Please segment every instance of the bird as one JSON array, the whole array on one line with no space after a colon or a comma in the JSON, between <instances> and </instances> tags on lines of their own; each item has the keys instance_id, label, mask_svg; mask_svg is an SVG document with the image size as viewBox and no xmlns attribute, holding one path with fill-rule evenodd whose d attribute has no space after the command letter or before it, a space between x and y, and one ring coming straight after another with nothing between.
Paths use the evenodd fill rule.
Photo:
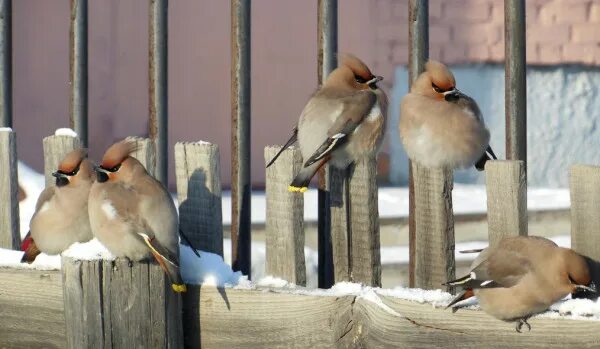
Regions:
<instances>
[{"instance_id":1,"label":"bird","mask_svg":"<svg viewBox=\"0 0 600 349\"><path fill-rule=\"evenodd\" d=\"M126 139L110 146L105 153L100 164L95 167L97 178L91 189L89 199L89 216L93 234L111 253L118 257L124 257L134 261L143 261L153 256L168 277L175 292L183 292L187 290L179 272L178 215L173 201L164 186L150 175L142 164L130 154L136 150L136 144Z\"/></svg>"},{"instance_id":2,"label":"bird","mask_svg":"<svg viewBox=\"0 0 600 349\"><path fill-rule=\"evenodd\" d=\"M363 61L351 54L339 54L339 67L332 71L323 84L309 99L300 116L298 124L294 127L290 138L282 148L266 166L270 167L284 150L297 142L304 160L303 167L290 184L288 190L294 192L305 192L315 173L324 165L328 163L339 169L344 169L361 158L377 153L381 146L385 132L388 101L385 93L377 85L384 77L374 75Z\"/></svg>"},{"instance_id":3,"label":"bird","mask_svg":"<svg viewBox=\"0 0 600 349\"><path fill-rule=\"evenodd\" d=\"M585 258L571 249L559 247L552 241L542 237L532 236L505 237L496 245L483 249L473 262L468 274L458 279L443 284L449 286L457 286L463 289L445 308L452 307L460 301L476 296L483 311L500 320L516 323L516 331L520 332L524 324L531 331L531 326L527 321L532 315L545 311L554 303L568 295L580 291L596 293L595 286L592 281L589 268Z\"/></svg>"},{"instance_id":4,"label":"bird","mask_svg":"<svg viewBox=\"0 0 600 349\"><path fill-rule=\"evenodd\" d=\"M59 254L65 250L72 244L76 242L86 242L93 238L88 215L88 197L94 178L93 164L86 158L86 151L82 149L77 149L68 153L59 163L57 171L52 174L55 178L55 186L48 187L43 190L37 200L35 212L30 221L30 230L24 239L21 248L24 252L21 262L32 263L41 252L51 255Z\"/></svg>"},{"instance_id":5,"label":"bird","mask_svg":"<svg viewBox=\"0 0 600 349\"><path fill-rule=\"evenodd\" d=\"M451 71L444 64L430 59L425 65L425 69L414 82L409 93L401 100L400 111L399 133L405 150L411 160L428 168L447 168L451 169L464 168L474 165L478 171L483 171L488 160L496 160L497 158L489 144L490 134L484 123L481 112L475 100L457 89L455 79Z\"/></svg>"}]
</instances>

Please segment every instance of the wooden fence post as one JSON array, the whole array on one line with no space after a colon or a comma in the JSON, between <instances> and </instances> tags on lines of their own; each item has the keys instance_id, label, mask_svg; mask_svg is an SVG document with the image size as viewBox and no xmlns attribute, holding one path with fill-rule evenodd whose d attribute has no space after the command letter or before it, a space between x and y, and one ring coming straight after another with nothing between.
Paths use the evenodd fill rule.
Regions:
<instances>
[{"instance_id":1,"label":"wooden fence post","mask_svg":"<svg viewBox=\"0 0 600 349\"><path fill-rule=\"evenodd\" d=\"M348 197L347 192L346 179L348 172L347 170L341 170L327 164L326 171L326 176L328 177L329 191L330 227L331 239L331 247L333 266L333 273L334 283L346 281L351 281L350 258L349 247L350 243L348 234L349 224L348 220L349 214Z\"/></svg>"},{"instance_id":2,"label":"wooden fence post","mask_svg":"<svg viewBox=\"0 0 600 349\"><path fill-rule=\"evenodd\" d=\"M0 203L0 242L0 247L10 249L19 249L21 241L20 237L19 216L18 183L18 165L16 147L16 136L15 132L9 129L0 130Z\"/></svg>"},{"instance_id":3,"label":"wooden fence post","mask_svg":"<svg viewBox=\"0 0 600 349\"><path fill-rule=\"evenodd\" d=\"M175 146L176 179L179 204L179 216L180 228L196 248L223 256L223 234L219 150L217 145L204 142L178 142Z\"/></svg>"},{"instance_id":4,"label":"wooden fence post","mask_svg":"<svg viewBox=\"0 0 600 349\"><path fill-rule=\"evenodd\" d=\"M576 251L600 262L600 166L584 165L575 165L571 167L570 176L571 220L571 232L572 248Z\"/></svg>"},{"instance_id":5,"label":"wooden fence post","mask_svg":"<svg viewBox=\"0 0 600 349\"><path fill-rule=\"evenodd\" d=\"M63 291L67 340L67 348L183 348L183 334L181 318L181 296L173 291L167 276L155 262L135 262L130 265L127 259L107 260L76 260L63 256L62 261Z\"/></svg>"},{"instance_id":6,"label":"wooden fence post","mask_svg":"<svg viewBox=\"0 0 600 349\"><path fill-rule=\"evenodd\" d=\"M57 170L58 165L63 158L70 152L81 147L81 143L78 137L76 137L65 135L53 135L44 138L43 141L44 163L45 185L47 187L55 185L55 179L51 174Z\"/></svg>"},{"instance_id":7,"label":"wooden fence post","mask_svg":"<svg viewBox=\"0 0 600 349\"><path fill-rule=\"evenodd\" d=\"M276 276L298 285L306 286L306 272L304 250L305 235L303 226L304 202L303 195L289 192L287 188L302 167L302 156L300 150L295 147L291 147L282 153L278 160L266 170L266 274ZM269 162L282 147L277 146L265 147L264 153L265 161Z\"/></svg>"},{"instance_id":8,"label":"wooden fence post","mask_svg":"<svg viewBox=\"0 0 600 349\"><path fill-rule=\"evenodd\" d=\"M140 137L134 136L130 136L125 139L136 144L136 151L130 154L142 163L146 169L149 174L155 177L156 169L156 149L154 143L151 139L147 138Z\"/></svg>"},{"instance_id":9,"label":"wooden fence post","mask_svg":"<svg viewBox=\"0 0 600 349\"><path fill-rule=\"evenodd\" d=\"M454 233L454 221L452 205L453 174L451 170L439 169L428 169L412 161L412 170L414 182L415 204L415 232L414 273L415 287L425 289L439 289L444 282L454 279L455 274L454 251L455 240Z\"/></svg>"},{"instance_id":10,"label":"wooden fence post","mask_svg":"<svg viewBox=\"0 0 600 349\"><path fill-rule=\"evenodd\" d=\"M527 180L525 162L520 160L500 160L496 161L488 161L485 166L487 201L487 212L489 243L491 245L495 244L505 237L512 236L526 236L528 232L527 207Z\"/></svg>"}]
</instances>

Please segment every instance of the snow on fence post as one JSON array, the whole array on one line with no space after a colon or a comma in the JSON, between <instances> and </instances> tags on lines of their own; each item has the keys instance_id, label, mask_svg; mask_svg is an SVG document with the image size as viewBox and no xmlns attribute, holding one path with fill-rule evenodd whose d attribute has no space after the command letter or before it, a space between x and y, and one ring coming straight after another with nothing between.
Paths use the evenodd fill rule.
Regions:
<instances>
[{"instance_id":1,"label":"snow on fence post","mask_svg":"<svg viewBox=\"0 0 600 349\"><path fill-rule=\"evenodd\" d=\"M489 243L491 245L495 244L505 237L512 236L526 236L528 232L527 207L527 182L525 162L521 160L500 160L496 161L488 161L485 166L487 201L487 212Z\"/></svg>"},{"instance_id":2,"label":"snow on fence post","mask_svg":"<svg viewBox=\"0 0 600 349\"><path fill-rule=\"evenodd\" d=\"M136 149L131 155L141 162L146 169L149 174L155 177L156 171L156 150L154 142L150 139L141 137L134 136L130 136L125 139L136 144Z\"/></svg>"},{"instance_id":3,"label":"snow on fence post","mask_svg":"<svg viewBox=\"0 0 600 349\"><path fill-rule=\"evenodd\" d=\"M276 276L298 285L306 286L306 272L304 252L305 235L303 226L304 204L303 194L288 192L288 186L302 167L302 156L300 150L295 147L290 147L282 153L275 163L266 169L266 274ZM265 147L264 154L266 163L270 162L281 148L277 146Z\"/></svg>"},{"instance_id":4,"label":"snow on fence post","mask_svg":"<svg viewBox=\"0 0 600 349\"><path fill-rule=\"evenodd\" d=\"M55 179L51 174L57 170L58 165L63 158L70 152L81 147L81 142L77 136L63 134L65 135L54 135L43 138L44 167L45 181L46 187L55 186Z\"/></svg>"},{"instance_id":5,"label":"snow on fence post","mask_svg":"<svg viewBox=\"0 0 600 349\"><path fill-rule=\"evenodd\" d=\"M223 256L223 233L220 170L219 149L217 145L204 142L178 142L175 146L175 157L177 189L179 204L179 214L180 230L188 237L195 248L218 254Z\"/></svg>"},{"instance_id":6,"label":"snow on fence post","mask_svg":"<svg viewBox=\"0 0 600 349\"><path fill-rule=\"evenodd\" d=\"M16 133L8 128L7 130L0 130L0 202L3 202L0 206L0 247L10 249L19 249L20 243L19 211L18 188L18 165L16 149Z\"/></svg>"},{"instance_id":7,"label":"snow on fence post","mask_svg":"<svg viewBox=\"0 0 600 349\"><path fill-rule=\"evenodd\" d=\"M600 262L600 166L584 165L575 165L571 167L570 176L571 221L571 239L573 249L580 253L596 260Z\"/></svg>"},{"instance_id":8,"label":"snow on fence post","mask_svg":"<svg viewBox=\"0 0 600 349\"><path fill-rule=\"evenodd\" d=\"M181 296L172 290L167 276L155 262L130 262L126 259L108 260L78 260L62 256L62 275L67 344L67 348L183 348L183 336L181 310Z\"/></svg>"}]
</instances>

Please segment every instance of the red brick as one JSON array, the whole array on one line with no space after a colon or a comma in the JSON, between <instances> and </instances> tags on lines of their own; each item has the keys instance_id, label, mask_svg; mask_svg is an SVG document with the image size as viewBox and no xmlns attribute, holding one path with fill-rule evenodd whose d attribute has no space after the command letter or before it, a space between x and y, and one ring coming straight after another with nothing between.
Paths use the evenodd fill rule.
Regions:
<instances>
[{"instance_id":1,"label":"red brick","mask_svg":"<svg viewBox=\"0 0 600 349\"><path fill-rule=\"evenodd\" d=\"M505 52L505 46L504 42L500 42L495 44L490 47L490 60L493 61L502 61L504 60Z\"/></svg>"},{"instance_id":2,"label":"red brick","mask_svg":"<svg viewBox=\"0 0 600 349\"><path fill-rule=\"evenodd\" d=\"M496 1L492 3L491 14L490 19L488 23L499 23L503 24L504 22L504 5L503 1Z\"/></svg>"},{"instance_id":3,"label":"red brick","mask_svg":"<svg viewBox=\"0 0 600 349\"><path fill-rule=\"evenodd\" d=\"M562 45L560 44L545 43L538 46L539 50L539 59L541 63L548 64L558 64L562 62Z\"/></svg>"},{"instance_id":4,"label":"red brick","mask_svg":"<svg viewBox=\"0 0 600 349\"><path fill-rule=\"evenodd\" d=\"M581 43L600 44L600 23L580 23L572 25L572 41L575 43Z\"/></svg>"},{"instance_id":5,"label":"red brick","mask_svg":"<svg viewBox=\"0 0 600 349\"><path fill-rule=\"evenodd\" d=\"M490 47L491 46L483 44L485 45L469 45L467 49L467 57L469 61L484 62L489 61L490 59Z\"/></svg>"},{"instance_id":6,"label":"red brick","mask_svg":"<svg viewBox=\"0 0 600 349\"><path fill-rule=\"evenodd\" d=\"M408 19L408 2L407 0L403 0L401 1L393 1L391 7L392 8L387 10L391 12L393 18L396 20L400 19L404 20Z\"/></svg>"},{"instance_id":7,"label":"red brick","mask_svg":"<svg viewBox=\"0 0 600 349\"><path fill-rule=\"evenodd\" d=\"M392 11L392 2L389 0L379 0L373 2L373 12L375 23L385 23L390 22L394 19Z\"/></svg>"},{"instance_id":8,"label":"red brick","mask_svg":"<svg viewBox=\"0 0 600 349\"><path fill-rule=\"evenodd\" d=\"M593 3L591 6L590 10L589 21L595 23L600 23L600 3Z\"/></svg>"},{"instance_id":9,"label":"red brick","mask_svg":"<svg viewBox=\"0 0 600 349\"><path fill-rule=\"evenodd\" d=\"M445 1L443 7L443 18L453 22L458 21L471 23L488 21L491 15L491 3L487 1L461 0L457 0L453 1Z\"/></svg>"},{"instance_id":10,"label":"red brick","mask_svg":"<svg viewBox=\"0 0 600 349\"><path fill-rule=\"evenodd\" d=\"M526 62L529 63L540 63L539 58L539 44L534 44L530 45L526 45Z\"/></svg>"},{"instance_id":11,"label":"red brick","mask_svg":"<svg viewBox=\"0 0 600 349\"><path fill-rule=\"evenodd\" d=\"M555 24L553 25L533 25L527 28L527 32L526 35L527 41L534 43L565 43L569 41L569 26L566 24Z\"/></svg>"},{"instance_id":12,"label":"red brick","mask_svg":"<svg viewBox=\"0 0 600 349\"><path fill-rule=\"evenodd\" d=\"M495 44L496 42L500 41L503 29L499 24L474 24L468 25L457 23L452 26L452 42L459 42L471 45L483 44L485 43L489 45Z\"/></svg>"},{"instance_id":13,"label":"red brick","mask_svg":"<svg viewBox=\"0 0 600 349\"><path fill-rule=\"evenodd\" d=\"M408 43L408 25L405 23L391 23L389 24L380 24L376 29L376 40L384 42L393 42Z\"/></svg>"},{"instance_id":14,"label":"red brick","mask_svg":"<svg viewBox=\"0 0 600 349\"><path fill-rule=\"evenodd\" d=\"M449 25L442 26L438 25L430 25L429 30L429 38L430 44L446 43L450 41L451 36L450 34L450 30L451 30Z\"/></svg>"},{"instance_id":15,"label":"red brick","mask_svg":"<svg viewBox=\"0 0 600 349\"><path fill-rule=\"evenodd\" d=\"M600 55L600 49L596 46L585 44L568 43L563 46L562 55L564 63L575 63L594 64L598 64L598 58Z\"/></svg>"},{"instance_id":16,"label":"red brick","mask_svg":"<svg viewBox=\"0 0 600 349\"><path fill-rule=\"evenodd\" d=\"M407 44L397 44L399 45L394 45L392 49L392 62L395 64L403 64L408 62L408 54L409 48Z\"/></svg>"},{"instance_id":17,"label":"red brick","mask_svg":"<svg viewBox=\"0 0 600 349\"><path fill-rule=\"evenodd\" d=\"M468 61L466 49L466 45L453 43L449 43L444 45L442 49L442 54L444 64L449 64L464 63Z\"/></svg>"},{"instance_id":18,"label":"red brick","mask_svg":"<svg viewBox=\"0 0 600 349\"><path fill-rule=\"evenodd\" d=\"M569 4L562 1L558 2L555 1L542 6L539 11L539 22L543 24L564 23L579 23L587 21L587 4L583 3L579 3Z\"/></svg>"},{"instance_id":19,"label":"red brick","mask_svg":"<svg viewBox=\"0 0 600 349\"><path fill-rule=\"evenodd\" d=\"M443 1L441 0L430 0L429 3L429 16L430 20L435 19L439 19L443 18L442 15L442 5Z\"/></svg>"},{"instance_id":20,"label":"red brick","mask_svg":"<svg viewBox=\"0 0 600 349\"><path fill-rule=\"evenodd\" d=\"M439 61L443 61L442 50L442 45L430 45L429 50L429 58L435 60Z\"/></svg>"}]
</instances>

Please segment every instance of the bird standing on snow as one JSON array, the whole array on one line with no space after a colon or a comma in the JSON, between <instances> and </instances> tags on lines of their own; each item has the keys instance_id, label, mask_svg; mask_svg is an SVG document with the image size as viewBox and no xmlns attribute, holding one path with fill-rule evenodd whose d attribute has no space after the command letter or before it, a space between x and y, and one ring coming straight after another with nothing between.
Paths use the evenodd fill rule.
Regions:
<instances>
[{"instance_id":1,"label":"bird standing on snow","mask_svg":"<svg viewBox=\"0 0 600 349\"><path fill-rule=\"evenodd\" d=\"M97 179L91 189L89 200L89 215L93 234L110 252L119 257L126 257L135 261L144 260L152 255L167 274L176 292L185 292L186 288L179 273L178 242L178 220L176 208L169 194L162 184L149 175L143 165L130 155L135 149L135 144L127 141L121 141L111 146L105 153L100 166L96 167Z\"/></svg>"},{"instance_id":2,"label":"bird standing on snow","mask_svg":"<svg viewBox=\"0 0 600 349\"><path fill-rule=\"evenodd\" d=\"M446 66L438 62L430 60L425 66L425 70L413 84L410 93L405 96L401 103L401 114L399 126L400 135L405 149L410 159L426 167L433 168L464 168L474 165L478 170L483 171L486 160L497 159L489 144L490 134L484 123L479 107L473 99L457 90L454 76Z\"/></svg>"},{"instance_id":3,"label":"bird standing on snow","mask_svg":"<svg viewBox=\"0 0 600 349\"><path fill-rule=\"evenodd\" d=\"M86 158L86 153L82 148L68 153L59 164L57 171L52 174L56 179L56 186L49 187L43 190L38 199L35 212L30 223L30 231L25 238L22 244L22 249L25 253L21 261L32 263L40 252L52 255L58 254L62 252L75 242L86 242L93 238L88 216L88 197L93 180L93 169L91 163Z\"/></svg>"},{"instance_id":4,"label":"bird standing on snow","mask_svg":"<svg viewBox=\"0 0 600 349\"><path fill-rule=\"evenodd\" d=\"M267 166L268 167L275 161L281 152L297 140L305 162L302 169L289 186L290 191L305 192L314 174L327 162L338 168L344 169L349 165L359 159L377 152L381 145L385 130L387 106L387 96L376 84L384 78L372 74L368 67L356 57L351 55L340 55L340 66L330 74L320 89L313 94L301 114L298 125L294 130L292 136L280 151Z\"/></svg>"},{"instance_id":5,"label":"bird standing on snow","mask_svg":"<svg viewBox=\"0 0 600 349\"><path fill-rule=\"evenodd\" d=\"M588 265L583 257L570 249L558 247L555 243L545 238L532 236L528 237L520 236L502 239L497 245L482 250L471 266L471 272L466 276L449 282L444 285L461 286L464 290L453 299L447 307L450 307L460 301L476 295L482 309L490 315L501 320L517 322L516 329L519 333L524 324L530 329L527 319L537 313L545 311L554 303L571 293L582 290L595 293L594 286L590 287L591 279Z\"/></svg>"}]
</instances>

